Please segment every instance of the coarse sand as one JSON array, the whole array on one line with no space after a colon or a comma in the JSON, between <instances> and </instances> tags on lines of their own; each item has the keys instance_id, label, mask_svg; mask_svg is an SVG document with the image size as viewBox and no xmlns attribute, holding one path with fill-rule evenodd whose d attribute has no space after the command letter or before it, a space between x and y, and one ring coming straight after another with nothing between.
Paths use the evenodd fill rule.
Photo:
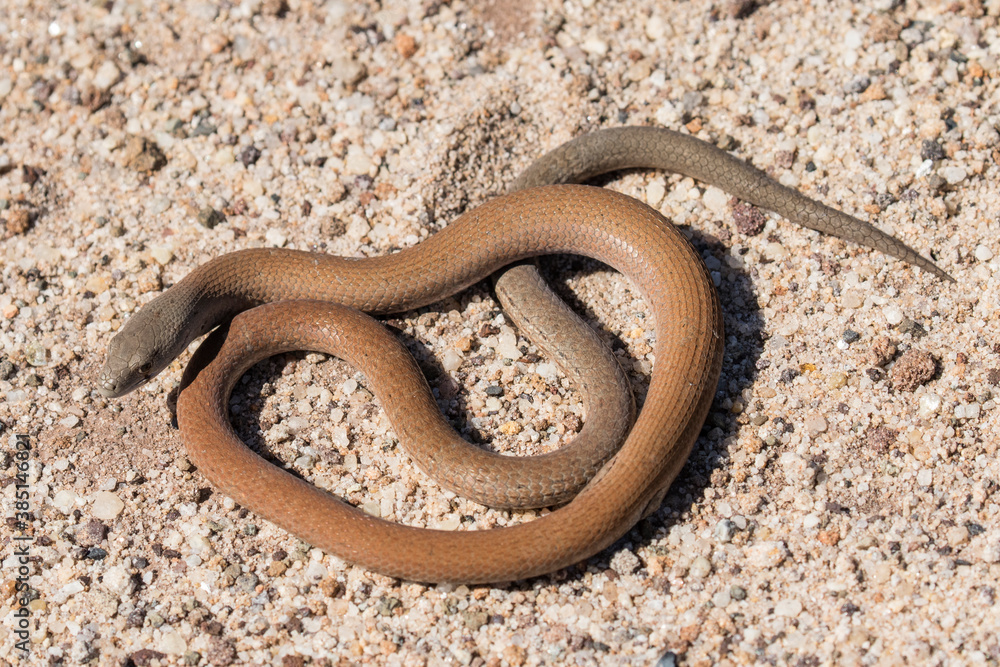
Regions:
<instances>
[{"instance_id":1,"label":"coarse sand","mask_svg":"<svg viewBox=\"0 0 1000 667\"><path fill-rule=\"evenodd\" d=\"M0 2L0 505L0 665L645 665L997 665L1000 660L1000 409L1000 195L1000 0L893 0L566 0L320 0ZM171 411L186 353L143 389L110 401L94 389L107 344L129 315L200 264L222 253L250 247L290 247L364 258L412 246L507 186L535 157L586 131L623 125L659 125L694 134L748 160L781 182L880 226L932 258L958 281L950 285L904 263L745 207L714 187L674 175L638 169L597 180L656 207L690 237L720 289L727 334L722 380L701 439L661 508L608 550L572 568L529 581L497 586L424 586L379 576L324 554L214 492L185 456ZM260 363L239 385L232 403L236 428L250 445L372 514L418 526L483 529L528 520L538 513L490 510L443 491L412 466L362 377L338 360L299 352ZM468 439L499 451L530 455L571 440L584 418L577 393L512 329L485 284L437 305L387 320L418 357L447 417ZM619 354L641 402L652 365L654 333L640 295L620 276L593 262L561 256L544 263L546 274Z\"/></svg>"}]
</instances>

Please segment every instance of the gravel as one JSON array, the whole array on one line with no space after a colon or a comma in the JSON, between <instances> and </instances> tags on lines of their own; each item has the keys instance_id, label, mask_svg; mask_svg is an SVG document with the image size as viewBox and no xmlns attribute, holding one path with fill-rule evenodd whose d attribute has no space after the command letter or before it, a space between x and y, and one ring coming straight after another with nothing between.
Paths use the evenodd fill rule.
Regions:
<instances>
[{"instance_id":1,"label":"gravel","mask_svg":"<svg viewBox=\"0 0 1000 667\"><path fill-rule=\"evenodd\" d=\"M24 664L301 664L476 665L990 664L999 660L1000 509L996 390L1000 357L1000 263L998 259L998 3L694 2L380 2L266 0L235 3L5 3L0 18L0 432L0 499L13 517L21 435L29 441L32 654ZM691 239L719 288L727 338L723 373L706 426L662 507L611 548L573 568L528 582L493 586L427 586L386 578L322 553L238 506L181 459L170 402L187 354L140 391L110 402L93 389L107 343L128 316L204 261L243 247L288 247L355 257L384 255L421 242L462 212L500 192L537 156L588 129L652 123L690 132L754 163L784 183L876 224L937 261L959 281L950 285L876 252L804 230L687 177L635 169L599 182L655 205ZM232 405L239 436L320 487L389 520L429 527L484 529L529 521L539 513L490 510L443 491L414 468L363 379L337 359L292 353L261 363L238 384ZM586 412L555 366L507 324L484 284L436 305L390 319L425 368L441 409L466 438L505 454L549 452L574 437ZM621 359L642 404L656 339L641 296L605 266L562 256L543 264ZM16 558L1 555L0 617L13 620ZM0 666L20 663L12 623L0 624Z\"/></svg>"}]
</instances>

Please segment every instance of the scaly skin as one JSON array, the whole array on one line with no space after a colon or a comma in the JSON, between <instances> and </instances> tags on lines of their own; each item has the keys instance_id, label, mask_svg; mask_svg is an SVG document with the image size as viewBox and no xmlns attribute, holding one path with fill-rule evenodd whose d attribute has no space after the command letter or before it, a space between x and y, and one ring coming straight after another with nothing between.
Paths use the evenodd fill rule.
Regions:
<instances>
[{"instance_id":1,"label":"scaly skin","mask_svg":"<svg viewBox=\"0 0 1000 667\"><path fill-rule=\"evenodd\" d=\"M630 168L655 168L679 173L716 186L743 200L776 213L800 225L886 253L928 271L949 282L955 282L951 276L902 242L867 223L809 198L799 192L778 183L761 171L702 140L664 128L646 127L623 127L597 131L571 140L534 162L514 183L512 190L550 184L583 182L592 177L612 171Z\"/></svg>"},{"instance_id":2,"label":"scaly skin","mask_svg":"<svg viewBox=\"0 0 1000 667\"><path fill-rule=\"evenodd\" d=\"M480 583L515 580L547 573L587 558L614 542L659 500L685 462L712 402L721 369L723 330L716 292L700 259L680 233L656 212L632 198L600 188L564 185L522 191L497 198L467 213L419 245L389 256L357 260L285 250L250 250L226 255L197 269L181 282L198 286L194 301L170 307L196 310L199 297L238 290L242 298L254 302L310 298L381 312L412 308L444 298L511 262L540 254L565 252L590 256L620 270L638 286L650 307L656 329L655 364L644 407L620 451L569 504L541 518L518 526L480 531L438 531L403 526L371 517L254 455L233 432L227 413L229 392L238 378L253 361L287 349L317 349L336 354L361 367L379 396L406 450L422 441L434 444L440 437L441 417L431 396L422 397L406 370L417 372L351 310L339 324L331 322L333 306L315 301L286 301L248 310L209 338L187 368L177 406L179 425L190 459L217 488L251 510L323 550L383 574L416 581ZM460 469L468 454L461 448L446 446L429 455L444 469ZM500 456L513 484L519 480L519 460ZM427 465L420 453L413 456L422 468ZM480 471L471 470L473 487Z\"/></svg>"},{"instance_id":3,"label":"scaly skin","mask_svg":"<svg viewBox=\"0 0 1000 667\"><path fill-rule=\"evenodd\" d=\"M155 375L195 338L244 310L228 330L213 334L188 368L177 415L192 459L210 480L238 501L321 548L380 572L421 581L491 582L529 577L569 565L606 547L657 504L683 464L710 404L721 365L722 328L716 296L698 259L676 231L656 213L626 197L591 188L564 186L532 189L498 199L467 214L420 246L390 256L359 261L292 251L260 249L232 253L205 264L133 316L111 344L100 391L109 397L126 393ZM481 501L506 507L560 502L599 468L599 473L571 504L537 521L513 528L469 533L418 530L372 519L252 455L233 435L226 412L229 390L251 361L285 349L320 349L345 356L365 368L379 387L399 435L408 445L445 440L443 423L431 400L421 399L434 415L416 417L419 390L398 388L408 381L404 361L386 361L381 372L367 365L388 357L388 342L362 353L355 337L331 344L331 317L346 318L347 329L374 335L353 313L313 302L253 307L284 299L323 299L378 313L406 311L452 294L513 260L556 252L571 252L595 257L625 272L649 299L658 330L657 361L645 407L620 453L600 469L610 450L600 450L582 465L583 473L566 472L563 465L579 455L567 449L540 466L466 450L459 441L438 450L417 448L413 456L420 466L443 478L443 484ZM633 167L664 168L704 180L803 225L887 252L950 280L950 276L893 237L772 181L764 173L693 137L655 128L618 128L581 137L537 161L513 187L577 181L611 170ZM613 417L596 431L627 431L627 380L592 332L571 343L563 331L582 331L579 318L557 319L552 310L565 310L529 266L498 279L497 292L516 321L533 332L582 384L591 422L606 409Z\"/></svg>"},{"instance_id":4,"label":"scaly skin","mask_svg":"<svg viewBox=\"0 0 1000 667\"><path fill-rule=\"evenodd\" d=\"M624 168L659 168L687 175L714 185L753 204L774 211L798 224L882 251L929 271L946 281L955 282L951 276L900 241L865 222L819 203L774 181L758 169L699 139L663 128L643 127L624 127L597 131L570 141L537 160L512 186L511 191L543 185L580 182L597 175ZM144 309L130 319L111 342L106 363L99 378L99 390L107 397L117 397L130 392L156 375L193 340L247 306L224 299L202 304L214 310L209 328L202 320L197 327L187 320L179 320L181 313L157 311L159 317L168 317L166 322L149 317ZM501 285L515 311L525 302L538 298L535 286L542 284L538 279L507 281L501 277Z\"/></svg>"}]
</instances>

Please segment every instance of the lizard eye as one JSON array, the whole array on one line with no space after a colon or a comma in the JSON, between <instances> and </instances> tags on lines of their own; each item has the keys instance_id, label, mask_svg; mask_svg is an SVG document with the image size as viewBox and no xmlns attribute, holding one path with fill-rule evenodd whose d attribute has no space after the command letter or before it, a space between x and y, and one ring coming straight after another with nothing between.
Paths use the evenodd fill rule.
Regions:
<instances>
[{"instance_id":1,"label":"lizard eye","mask_svg":"<svg viewBox=\"0 0 1000 667\"><path fill-rule=\"evenodd\" d=\"M140 367L139 370L141 373L145 374L150 372L152 368L152 364L151 362L147 362Z\"/></svg>"}]
</instances>

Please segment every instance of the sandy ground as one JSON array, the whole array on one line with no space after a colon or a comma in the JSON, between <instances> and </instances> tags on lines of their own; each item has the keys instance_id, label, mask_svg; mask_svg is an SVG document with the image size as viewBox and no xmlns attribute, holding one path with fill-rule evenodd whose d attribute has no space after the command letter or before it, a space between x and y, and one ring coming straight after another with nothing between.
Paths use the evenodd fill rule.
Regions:
<instances>
[{"instance_id":1,"label":"sandy ground","mask_svg":"<svg viewBox=\"0 0 1000 667\"><path fill-rule=\"evenodd\" d=\"M2 0L0 14L0 439L0 497L7 522L0 536L0 665L333 664L473 665L996 664L1000 661L1000 514L997 389L1000 380L1000 223L998 217L1000 1L688 1L308 1L36 3ZM763 229L746 233L726 194L704 184L662 173L636 171L600 181L655 206L689 235L719 284L728 335L718 396L694 453L660 509L611 548L573 568L525 582L499 586L422 586L373 574L322 553L217 494L185 457L170 407L187 354L146 387L119 400L105 400L93 388L109 340L131 313L200 264L222 253L248 247L281 246L362 257L413 245L505 187L535 157L584 131L628 124L678 128L729 149L785 183L881 226L933 258L958 281L950 285L891 258L766 216ZM442 491L410 464L360 375L322 355L289 354L258 366L236 392L239 433L307 478L378 515L423 527L486 528L529 519L535 514L492 511ZM542 359L503 363L507 323L482 284L435 307L390 320L430 374L444 412L467 438L502 452L537 453L566 442L580 426L580 401ZM549 275L614 346L642 397L655 338L640 298L622 278L599 265L565 257L549 263Z\"/></svg>"}]
</instances>

